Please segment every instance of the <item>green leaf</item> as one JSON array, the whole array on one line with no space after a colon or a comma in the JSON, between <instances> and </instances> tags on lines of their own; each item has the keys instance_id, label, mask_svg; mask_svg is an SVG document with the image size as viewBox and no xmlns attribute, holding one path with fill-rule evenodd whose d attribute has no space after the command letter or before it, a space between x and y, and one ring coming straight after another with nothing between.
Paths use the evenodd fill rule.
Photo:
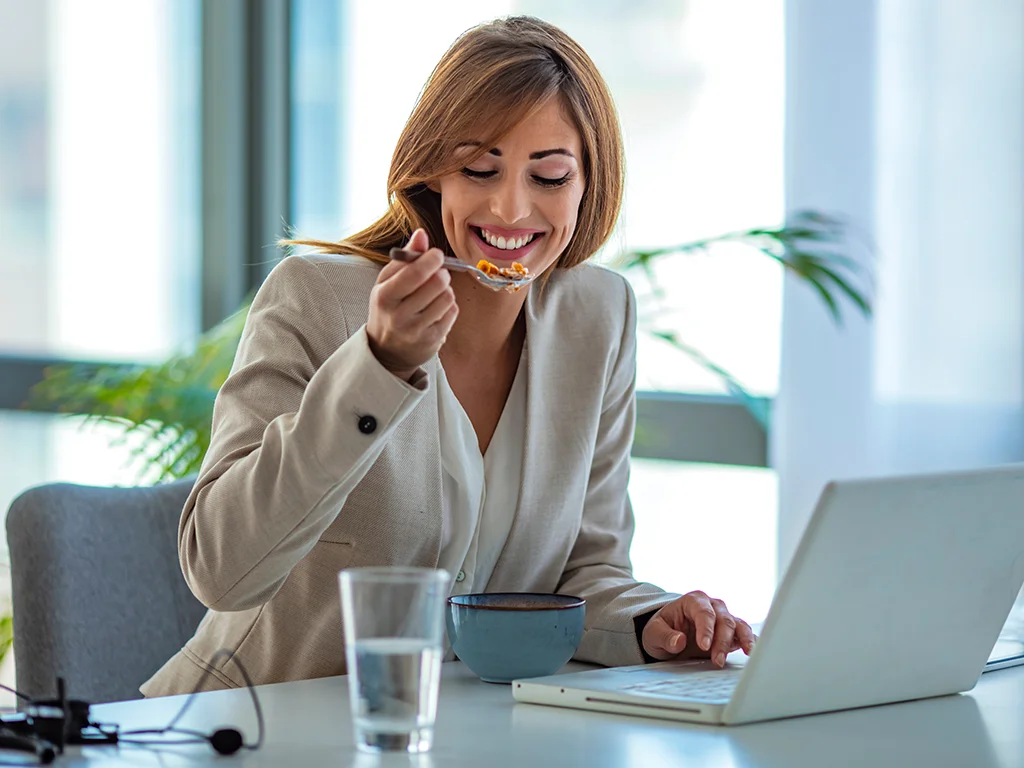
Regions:
<instances>
[{"instance_id":1,"label":"green leaf","mask_svg":"<svg viewBox=\"0 0 1024 768\"><path fill-rule=\"evenodd\" d=\"M814 279L807 279L806 282L819 294L836 323L841 325L842 321L841 312L835 299L826 287L821 283Z\"/></svg>"},{"instance_id":2,"label":"green leaf","mask_svg":"<svg viewBox=\"0 0 1024 768\"><path fill-rule=\"evenodd\" d=\"M9 613L0 617L0 661L5 659L13 644L13 616Z\"/></svg>"},{"instance_id":3,"label":"green leaf","mask_svg":"<svg viewBox=\"0 0 1024 768\"><path fill-rule=\"evenodd\" d=\"M651 331L651 335L668 343L676 349L690 357L699 365L720 378L730 394L741 402L762 427L767 431L769 424L769 410L768 401L764 398L759 398L750 394L731 373L712 361L705 355L694 347L682 341L675 332L655 330Z\"/></svg>"},{"instance_id":4,"label":"green leaf","mask_svg":"<svg viewBox=\"0 0 1024 768\"><path fill-rule=\"evenodd\" d=\"M866 317L872 315L872 308L869 299L859 291L849 284L846 280L831 269L822 265L819 270L831 279L836 286L851 300Z\"/></svg>"},{"instance_id":5,"label":"green leaf","mask_svg":"<svg viewBox=\"0 0 1024 768\"><path fill-rule=\"evenodd\" d=\"M55 409L62 413L86 416L86 424L104 422L119 426L123 430L116 442L124 443L135 434L142 442L130 455L141 464L139 477L154 471L159 481L175 479L196 472L209 445L213 408L217 392L229 373L248 310L248 302L239 311L200 337L193 350L153 365L119 365L73 364L54 366L44 372L44 378L31 392L29 406L38 409Z\"/></svg>"},{"instance_id":6,"label":"green leaf","mask_svg":"<svg viewBox=\"0 0 1024 768\"><path fill-rule=\"evenodd\" d=\"M800 210L792 213L784 226L752 228L676 245L628 252L620 256L618 263L623 270L641 269L652 288L653 300L657 303L665 301L665 294L658 284L655 263L660 259L711 252L715 246L727 243L742 244L766 255L809 286L820 299L836 324L842 325L842 301L850 301L865 317L871 314L872 308L869 291L872 277L870 268L849 254L850 226L841 218L813 210ZM761 409L736 379L697 350L686 344L674 332L649 329L650 319L656 315L645 308L640 314L641 329L669 343L721 379L728 391L749 407L752 413L763 411L762 423L767 423L766 409Z\"/></svg>"}]
</instances>

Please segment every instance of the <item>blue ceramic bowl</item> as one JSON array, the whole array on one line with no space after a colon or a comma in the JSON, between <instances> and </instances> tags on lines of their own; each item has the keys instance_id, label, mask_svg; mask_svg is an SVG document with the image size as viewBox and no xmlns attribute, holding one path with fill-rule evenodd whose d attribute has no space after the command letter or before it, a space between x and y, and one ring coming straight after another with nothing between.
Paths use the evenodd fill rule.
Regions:
<instances>
[{"instance_id":1,"label":"blue ceramic bowl","mask_svg":"<svg viewBox=\"0 0 1024 768\"><path fill-rule=\"evenodd\" d=\"M449 640L455 653L463 663L486 682L507 683L515 679L552 675L572 658L582 639L585 614L585 599L561 595L525 593L491 593L453 596L447 600L446 623Z\"/></svg>"}]
</instances>

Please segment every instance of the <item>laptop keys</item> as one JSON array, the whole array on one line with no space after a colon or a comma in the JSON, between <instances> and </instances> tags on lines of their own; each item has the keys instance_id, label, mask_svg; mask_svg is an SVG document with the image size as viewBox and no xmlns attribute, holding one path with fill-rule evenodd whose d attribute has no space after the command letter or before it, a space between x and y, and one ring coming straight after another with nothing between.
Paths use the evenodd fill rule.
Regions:
<instances>
[{"instance_id":1,"label":"laptop keys","mask_svg":"<svg viewBox=\"0 0 1024 768\"><path fill-rule=\"evenodd\" d=\"M646 696L654 696L673 700L694 701L705 703L724 703L729 700L743 670L741 668L715 671L690 673L676 677L632 684L621 687L620 692Z\"/></svg>"}]
</instances>

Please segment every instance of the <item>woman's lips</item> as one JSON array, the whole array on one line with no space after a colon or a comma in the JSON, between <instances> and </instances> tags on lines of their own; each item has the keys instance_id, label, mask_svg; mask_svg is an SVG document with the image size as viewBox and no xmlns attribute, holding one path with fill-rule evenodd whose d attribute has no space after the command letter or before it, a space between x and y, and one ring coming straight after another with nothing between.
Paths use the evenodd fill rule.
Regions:
<instances>
[{"instance_id":1,"label":"woman's lips","mask_svg":"<svg viewBox=\"0 0 1024 768\"><path fill-rule=\"evenodd\" d=\"M489 244L482 236L479 227L470 227L473 234L473 240L483 253L485 258L491 261L515 262L521 262L544 237L543 233L536 234L530 242L520 248L511 250L501 249ZM497 230L487 230L492 233ZM529 233L529 229L522 232Z\"/></svg>"}]
</instances>

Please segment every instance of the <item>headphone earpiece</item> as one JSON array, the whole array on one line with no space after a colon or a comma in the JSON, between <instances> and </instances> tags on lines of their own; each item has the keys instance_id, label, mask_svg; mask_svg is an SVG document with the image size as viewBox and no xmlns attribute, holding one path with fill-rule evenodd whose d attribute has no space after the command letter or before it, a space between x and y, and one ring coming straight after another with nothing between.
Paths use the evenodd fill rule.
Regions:
<instances>
[{"instance_id":1,"label":"headphone earpiece","mask_svg":"<svg viewBox=\"0 0 1024 768\"><path fill-rule=\"evenodd\" d=\"M232 755L241 749L244 744L243 737L239 730L232 728L219 729L209 736L209 741L214 750L221 755Z\"/></svg>"}]
</instances>

